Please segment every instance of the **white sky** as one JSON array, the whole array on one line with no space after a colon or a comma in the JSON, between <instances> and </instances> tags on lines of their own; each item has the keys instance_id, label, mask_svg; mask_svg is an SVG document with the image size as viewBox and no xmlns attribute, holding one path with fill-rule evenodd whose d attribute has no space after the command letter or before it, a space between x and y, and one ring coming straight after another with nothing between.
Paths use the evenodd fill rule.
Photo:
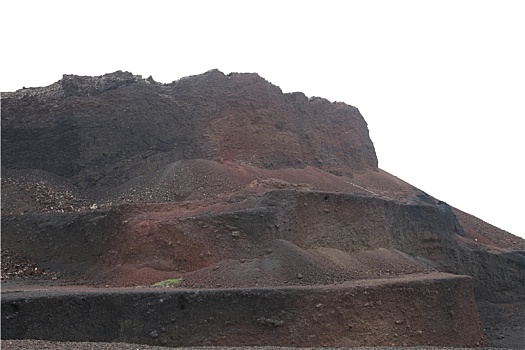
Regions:
<instances>
[{"instance_id":1,"label":"white sky","mask_svg":"<svg viewBox=\"0 0 525 350\"><path fill-rule=\"evenodd\" d=\"M123 69L165 83L215 68L225 72L256 72L286 92L301 91L310 96L321 96L333 101L342 101L358 107L367 121L379 160L380 167L445 202L519 236L525 237L522 173L524 143L522 122L525 112L525 1L446 1L376 1L372 0L354 1L188 1L9 1L1 1L0 42L0 91L13 91L23 87L46 86L60 79L63 74L100 75Z\"/></svg>"}]
</instances>

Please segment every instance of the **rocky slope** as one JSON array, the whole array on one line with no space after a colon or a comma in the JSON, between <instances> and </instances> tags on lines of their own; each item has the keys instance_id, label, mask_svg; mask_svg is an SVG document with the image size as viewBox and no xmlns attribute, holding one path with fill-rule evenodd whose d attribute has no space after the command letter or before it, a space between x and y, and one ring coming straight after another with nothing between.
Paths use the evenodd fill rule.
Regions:
<instances>
[{"instance_id":1,"label":"rocky slope","mask_svg":"<svg viewBox=\"0 0 525 350\"><path fill-rule=\"evenodd\" d=\"M230 161L271 169L287 167L300 168L311 165L333 173L377 169L377 161L364 119L356 108L340 103L333 103L321 98L308 99L303 93L283 94L280 89L255 74L224 74L214 69L202 75L183 79L166 85L121 72L95 77L64 76L62 80L48 87L22 90L2 95L2 162L6 169L37 169L69 179L77 188L100 194L133 181L138 177L149 177L164 169L168 164L187 159L205 159L220 162Z\"/></svg>"},{"instance_id":2,"label":"rocky slope","mask_svg":"<svg viewBox=\"0 0 525 350\"><path fill-rule=\"evenodd\" d=\"M228 74L214 70L165 85L121 71L99 77L66 76L48 87L25 89L2 95L2 278L31 277L42 283L74 281L92 285L114 287L148 285L165 278L182 278L177 288L269 288L329 286L408 278L413 288L429 292L462 287L460 304L471 305L468 281L452 279L439 273L471 276L478 303L524 303L522 287L525 282L525 241L432 197L380 168L365 121L355 107L294 93L288 95L256 74ZM446 317L463 320L472 310L449 314L429 308L429 314L442 315L434 321L443 334L413 338L412 344L450 345ZM367 344L404 344L392 334L379 338L371 336ZM391 283L381 282L400 304L412 302L394 290ZM482 341L477 327L470 329L468 345L477 345ZM358 345L356 335L343 335L350 345Z\"/></svg>"}]
</instances>

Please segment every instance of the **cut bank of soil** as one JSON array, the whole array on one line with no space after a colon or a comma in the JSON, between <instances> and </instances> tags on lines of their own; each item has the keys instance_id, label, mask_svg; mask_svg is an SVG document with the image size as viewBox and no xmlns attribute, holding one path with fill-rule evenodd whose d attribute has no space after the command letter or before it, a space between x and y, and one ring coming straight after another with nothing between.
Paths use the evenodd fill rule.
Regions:
<instances>
[{"instance_id":1,"label":"cut bank of soil","mask_svg":"<svg viewBox=\"0 0 525 350\"><path fill-rule=\"evenodd\" d=\"M431 345L479 346L484 342L480 324L472 321L478 318L475 305L464 300L473 300L471 280L467 277L436 273L385 280L373 280L324 286L227 289L203 289L197 290L160 288L77 290L66 291L55 288L5 293L3 297L3 338L20 339L43 338L51 340L102 341L126 342L170 346L230 346L263 345L304 347L314 343L324 346L357 346L414 345L424 343Z\"/></svg>"}]
</instances>

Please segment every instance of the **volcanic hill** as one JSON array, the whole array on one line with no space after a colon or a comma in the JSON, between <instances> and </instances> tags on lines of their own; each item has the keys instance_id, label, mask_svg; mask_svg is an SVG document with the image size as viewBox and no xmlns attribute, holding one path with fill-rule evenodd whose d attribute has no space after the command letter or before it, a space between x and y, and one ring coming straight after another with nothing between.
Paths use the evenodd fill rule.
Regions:
<instances>
[{"instance_id":1,"label":"volcanic hill","mask_svg":"<svg viewBox=\"0 0 525 350\"><path fill-rule=\"evenodd\" d=\"M356 107L298 93L285 93L256 74L226 74L213 70L166 84L121 71L97 77L67 75L50 86L2 93L2 339L29 339L136 342L168 346L231 345L342 346L385 345L502 346L524 344L521 309L525 303L525 241L446 204L379 168L375 151L364 119ZM155 289L148 286L166 279L174 279L170 288Z\"/></svg>"}]
</instances>

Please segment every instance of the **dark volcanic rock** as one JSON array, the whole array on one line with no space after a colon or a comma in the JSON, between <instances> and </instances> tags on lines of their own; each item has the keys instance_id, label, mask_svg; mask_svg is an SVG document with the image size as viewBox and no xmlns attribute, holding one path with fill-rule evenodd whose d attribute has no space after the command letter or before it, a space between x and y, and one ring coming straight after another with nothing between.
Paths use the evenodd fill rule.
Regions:
<instances>
[{"instance_id":1,"label":"dark volcanic rock","mask_svg":"<svg viewBox=\"0 0 525 350\"><path fill-rule=\"evenodd\" d=\"M164 165L185 159L203 159L239 162L265 168L303 167L311 165L336 173L357 172L377 168L377 159L364 119L356 108L342 103L333 103L321 98L308 99L301 93L283 94L280 89L255 74L223 74L215 69L202 75L185 78L166 85L142 79L129 73L118 72L99 77L64 76L62 80L48 87L22 90L2 95L2 167L9 169L38 169L70 179L75 185L84 190L104 192L139 176L149 176Z\"/></svg>"},{"instance_id":2,"label":"dark volcanic rock","mask_svg":"<svg viewBox=\"0 0 525 350\"><path fill-rule=\"evenodd\" d=\"M233 307L226 320L217 323L217 333L235 331L226 341L214 340L212 345L269 344L311 345L420 344L477 346L483 342L473 298L487 309L508 310L494 303L524 303L525 241L452 207L378 168L377 158L365 121L355 107L297 93L286 94L256 74L228 74L214 70L165 85L121 71L98 77L67 76L52 85L2 94L2 279L27 277L24 271L40 271L36 277L59 277L57 283L83 283L93 286L123 287L146 286L165 279L179 278L177 288L219 289L217 304L203 304L187 334L201 329L207 338L208 310L224 311L223 294L232 296L232 303L252 303L244 290L231 294L222 288L271 288L262 292L266 296L291 293L298 319L283 321L285 315L265 315L261 308L275 304L271 299L246 315L246 309ZM88 337L95 324L117 324L100 304L94 299L99 312L94 320L82 313L87 309L67 306L57 317L57 324L78 323L78 334L66 327L57 339L121 339L112 336ZM12 293L12 303L2 301L2 312L9 327L2 327L2 337L41 337L53 334L45 327L34 333L22 329L32 326L32 307L13 307L21 294ZM150 324L136 340L134 329L121 340L187 345L194 341L175 341L173 330L166 333ZM229 320L253 315L245 336L240 336ZM103 303L124 310L120 290L103 296ZM26 306L33 302L43 311L55 315L52 301L30 297ZM330 312L322 316L324 297L334 291ZM486 329L500 326L485 311ZM302 288L311 288L318 297L306 303L307 295ZM309 339L294 340L292 335L300 328ZM261 328L270 335L262 343L259 337ZM377 300L366 294L373 283ZM67 293L64 298L76 305L76 296ZM155 313L153 319L177 325ZM439 277L442 272L466 276ZM174 304L184 292L172 294ZM350 323L341 323L333 311ZM283 332L281 338L274 338L275 331ZM316 325L320 318L326 329ZM209 345L204 337L197 343Z\"/></svg>"}]
</instances>

